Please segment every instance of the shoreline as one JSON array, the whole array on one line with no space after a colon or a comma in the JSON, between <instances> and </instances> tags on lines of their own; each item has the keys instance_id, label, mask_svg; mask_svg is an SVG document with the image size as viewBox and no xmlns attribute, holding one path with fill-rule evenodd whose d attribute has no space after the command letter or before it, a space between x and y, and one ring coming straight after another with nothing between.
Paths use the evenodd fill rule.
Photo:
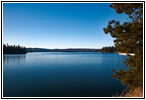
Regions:
<instances>
[{"instance_id":1,"label":"shoreline","mask_svg":"<svg viewBox=\"0 0 146 100\"><path fill-rule=\"evenodd\" d=\"M134 53L119 53L117 54L122 55L129 56L127 55L134 56L136 55Z\"/></svg>"}]
</instances>

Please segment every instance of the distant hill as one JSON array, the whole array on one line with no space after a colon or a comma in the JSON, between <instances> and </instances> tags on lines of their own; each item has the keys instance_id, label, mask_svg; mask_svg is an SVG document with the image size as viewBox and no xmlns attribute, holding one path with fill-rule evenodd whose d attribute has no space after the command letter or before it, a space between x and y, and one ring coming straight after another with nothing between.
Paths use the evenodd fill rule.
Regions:
<instances>
[{"instance_id":1,"label":"distant hill","mask_svg":"<svg viewBox=\"0 0 146 100\"><path fill-rule=\"evenodd\" d=\"M26 48L27 52L98 52L101 50L99 49L91 49L79 48L75 49L71 48L67 49L52 49L38 48Z\"/></svg>"},{"instance_id":2,"label":"distant hill","mask_svg":"<svg viewBox=\"0 0 146 100\"><path fill-rule=\"evenodd\" d=\"M115 47L111 46L100 48L102 49L97 49L83 48L75 48L61 49L53 49L39 48L27 48L17 45L19 46L13 45L3 44L3 53L6 54L26 54L28 52L100 52L109 53L116 52L116 51Z\"/></svg>"}]
</instances>

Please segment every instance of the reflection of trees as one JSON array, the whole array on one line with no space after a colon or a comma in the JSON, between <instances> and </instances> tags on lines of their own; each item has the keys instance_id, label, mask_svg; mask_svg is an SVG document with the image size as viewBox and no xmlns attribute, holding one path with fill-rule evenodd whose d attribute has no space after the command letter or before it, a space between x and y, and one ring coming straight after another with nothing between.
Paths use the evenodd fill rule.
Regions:
<instances>
[{"instance_id":1,"label":"reflection of trees","mask_svg":"<svg viewBox=\"0 0 146 100\"><path fill-rule=\"evenodd\" d=\"M4 55L3 58L3 63L5 66L9 65L16 66L14 65L24 64L25 62L25 58L26 60L25 56L27 55L23 54L19 54L17 55Z\"/></svg>"}]
</instances>

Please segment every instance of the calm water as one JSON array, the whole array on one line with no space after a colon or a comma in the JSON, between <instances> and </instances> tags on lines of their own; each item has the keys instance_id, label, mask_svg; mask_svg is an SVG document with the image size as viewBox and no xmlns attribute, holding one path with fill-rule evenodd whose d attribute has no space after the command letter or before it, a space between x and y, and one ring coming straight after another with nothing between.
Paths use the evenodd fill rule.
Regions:
<instances>
[{"instance_id":1,"label":"calm water","mask_svg":"<svg viewBox=\"0 0 146 100\"><path fill-rule=\"evenodd\" d=\"M126 56L121 56L115 53L107 53L76 52L40 52L36 53L27 53L25 56L24 54L20 55L4 55L3 60L3 96L6 97L110 97L117 93L117 92L120 93L125 87L121 85L120 81L114 78L111 78L112 72L112 68L119 69L124 68L124 64L123 62L126 58Z\"/></svg>"}]
</instances>

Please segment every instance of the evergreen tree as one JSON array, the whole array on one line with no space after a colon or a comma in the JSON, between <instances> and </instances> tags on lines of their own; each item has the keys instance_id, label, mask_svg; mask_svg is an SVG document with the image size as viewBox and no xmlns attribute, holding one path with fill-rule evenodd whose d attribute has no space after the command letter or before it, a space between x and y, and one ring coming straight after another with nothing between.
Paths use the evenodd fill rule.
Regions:
<instances>
[{"instance_id":1,"label":"evergreen tree","mask_svg":"<svg viewBox=\"0 0 146 100\"><path fill-rule=\"evenodd\" d=\"M122 69L118 71L113 70L113 72L116 73L112 76L120 80L121 80L122 84L126 84L128 85L127 88L131 90L136 88L137 87L142 87L143 85L143 4L141 3L114 3L109 6L117 11L115 12L119 14L123 13L127 14L129 16L129 20L126 21L122 24L121 25L119 21L111 20L113 21L109 21L109 23L107 26L107 28L104 28L104 32L107 34L108 32L115 40L114 39L116 50L119 52L129 53L133 53L136 55L134 56L127 55L129 56L127 60L126 58L125 64L126 62L126 67L129 67L128 71L125 71Z\"/></svg>"},{"instance_id":2,"label":"evergreen tree","mask_svg":"<svg viewBox=\"0 0 146 100\"><path fill-rule=\"evenodd\" d=\"M19 46L11 45L6 44L8 45L3 44L3 54L23 54L27 53L26 48L18 45Z\"/></svg>"}]
</instances>

